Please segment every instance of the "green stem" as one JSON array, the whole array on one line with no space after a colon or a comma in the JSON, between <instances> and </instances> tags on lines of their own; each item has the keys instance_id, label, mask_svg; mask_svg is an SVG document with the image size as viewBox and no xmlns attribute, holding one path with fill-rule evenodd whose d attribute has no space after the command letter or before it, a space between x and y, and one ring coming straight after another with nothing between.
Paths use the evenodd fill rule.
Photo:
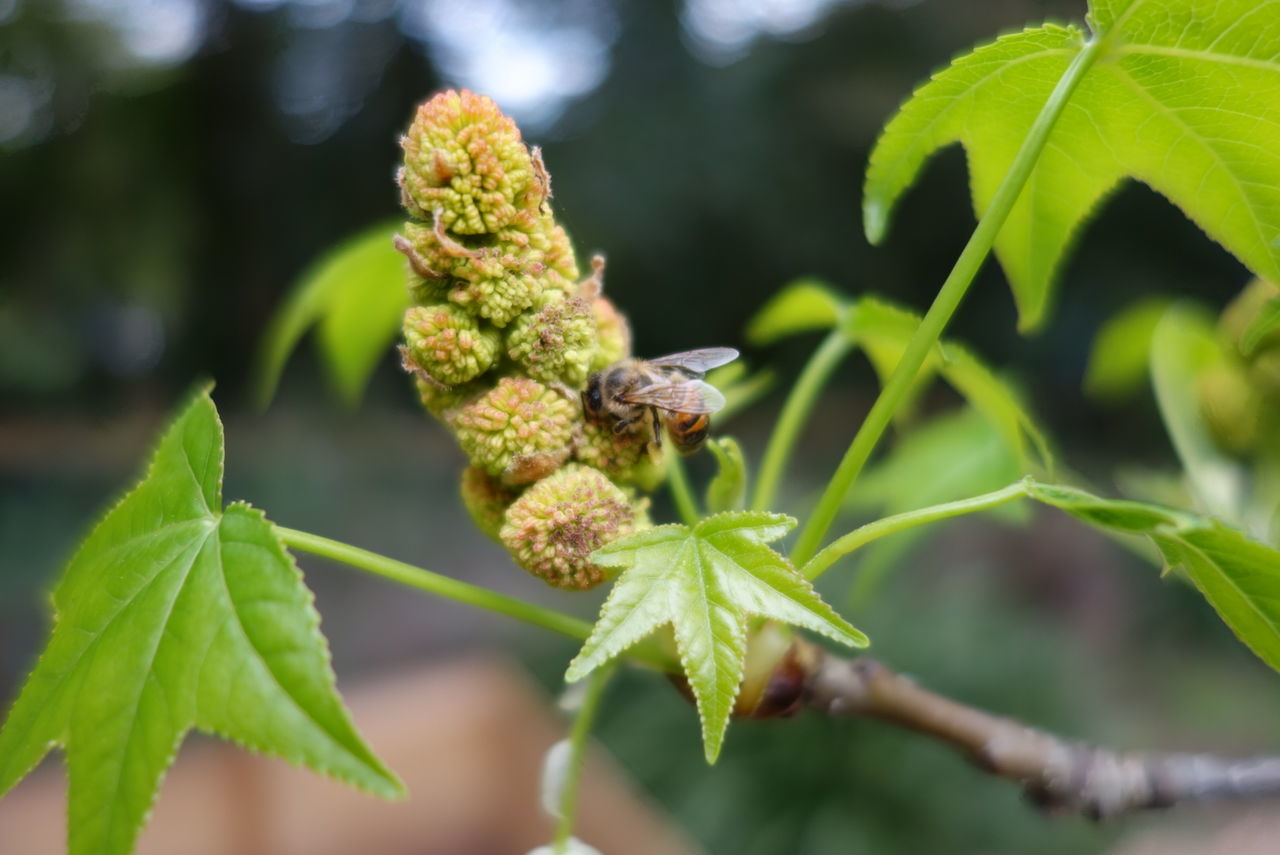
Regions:
<instances>
[{"instance_id":1,"label":"green stem","mask_svg":"<svg viewBox=\"0 0 1280 855\"><path fill-rule=\"evenodd\" d=\"M992 200L870 411L863 422L798 538L791 557L797 565L803 565L814 556L848 493L903 400L926 357L937 342L990 251L996 237L1026 183L1055 124L1074 90L1103 49L1106 40L1095 36L1074 58L1058 82L1029 131Z\"/></svg>"},{"instance_id":2,"label":"green stem","mask_svg":"<svg viewBox=\"0 0 1280 855\"><path fill-rule=\"evenodd\" d=\"M576 816L578 794L580 786L589 734L605 687L613 671L612 666L596 670L590 677L582 703L576 715L570 735L570 756L568 762L568 773L560 799L559 810L560 814L552 844L554 854L561 855L566 852Z\"/></svg>"},{"instance_id":3,"label":"green stem","mask_svg":"<svg viewBox=\"0 0 1280 855\"><path fill-rule=\"evenodd\" d=\"M282 541L289 547L350 565L421 590L505 615L584 641L591 632L591 624L572 616L390 558L331 539L276 525L276 530Z\"/></svg>"},{"instance_id":4,"label":"green stem","mask_svg":"<svg viewBox=\"0 0 1280 855\"><path fill-rule=\"evenodd\" d=\"M275 529L282 542L291 548L337 561L430 593L508 616L580 640L585 640L593 629L591 624L573 616L418 567L331 539L277 525ZM678 672L678 666L650 639L634 645L627 652L628 658L665 672Z\"/></svg>"},{"instance_id":5,"label":"green stem","mask_svg":"<svg viewBox=\"0 0 1280 855\"><path fill-rule=\"evenodd\" d=\"M673 450L668 452L668 485L677 510L684 523L690 526L696 525L701 518L687 475L683 459Z\"/></svg>"},{"instance_id":6,"label":"green stem","mask_svg":"<svg viewBox=\"0 0 1280 855\"><path fill-rule=\"evenodd\" d=\"M872 541L906 529L952 517L993 508L1027 496L1029 481L1024 479L999 490L961 500L936 505L885 517L860 527L834 541L822 550L803 566L801 572L812 581L828 569L839 559Z\"/></svg>"},{"instance_id":7,"label":"green stem","mask_svg":"<svg viewBox=\"0 0 1280 855\"><path fill-rule=\"evenodd\" d=\"M751 508L758 511L769 510L791 454L819 394L835 368L852 349L853 344L838 322L837 328L831 331L811 357L792 388L769 440L762 462Z\"/></svg>"}]
</instances>

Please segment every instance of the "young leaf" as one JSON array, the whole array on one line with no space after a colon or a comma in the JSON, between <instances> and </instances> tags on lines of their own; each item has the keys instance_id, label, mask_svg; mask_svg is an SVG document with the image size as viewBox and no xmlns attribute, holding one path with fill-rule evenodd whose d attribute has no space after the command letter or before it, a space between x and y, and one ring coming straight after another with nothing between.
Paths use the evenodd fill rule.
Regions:
<instances>
[{"instance_id":1,"label":"young leaf","mask_svg":"<svg viewBox=\"0 0 1280 855\"><path fill-rule=\"evenodd\" d=\"M346 240L305 271L274 318L265 334L255 369L258 401L264 407L272 398L286 361L307 329L319 322L319 348L332 383L346 403L357 403L380 356L389 350L409 301L404 282L404 259L391 245L399 223L389 222L376 225Z\"/></svg>"},{"instance_id":2,"label":"young leaf","mask_svg":"<svg viewBox=\"0 0 1280 855\"><path fill-rule=\"evenodd\" d=\"M384 797L400 797L403 787L360 739L335 690L328 649L301 574L261 512L241 503L221 509L222 426L206 389L187 406L160 441L144 480L109 512L78 549L52 596L57 619L49 643L0 731L0 796L27 774L55 743L66 748L69 784L68 841L71 855L123 855L131 850L164 773L188 729L195 727L330 775Z\"/></svg>"},{"instance_id":3,"label":"young leaf","mask_svg":"<svg viewBox=\"0 0 1280 855\"><path fill-rule=\"evenodd\" d=\"M1104 39L1103 53L1084 76L1059 119L1036 166L995 243L995 251L1011 283L1024 329L1035 328L1045 317L1054 274L1091 209L1127 175L1140 180L1170 199L1206 232L1260 276L1280 281L1280 149L1274 143L1280 124L1280 5L1249 0L1094 0L1089 16L1093 39ZM941 147L958 141L967 149L975 210L984 211L1051 90L1086 41L1078 28L1048 25L1003 37L956 60L914 93L884 130L871 155L864 190L864 219L867 238L874 243L883 238L892 209L928 157Z\"/></svg>"},{"instance_id":4,"label":"young leaf","mask_svg":"<svg viewBox=\"0 0 1280 855\"><path fill-rule=\"evenodd\" d=\"M1133 394L1147 383L1150 345L1156 327L1169 307L1170 301L1168 297L1153 297L1140 300L1124 309L1106 321L1100 329L1092 346L1084 380L1084 390L1092 399L1115 402Z\"/></svg>"},{"instance_id":5,"label":"young leaf","mask_svg":"<svg viewBox=\"0 0 1280 855\"><path fill-rule=\"evenodd\" d=\"M835 325L843 312L844 302L829 286L816 280L804 278L791 282L765 304L748 322L745 332L748 341L757 346L768 345L787 337L812 330L827 329Z\"/></svg>"},{"instance_id":6,"label":"young leaf","mask_svg":"<svg viewBox=\"0 0 1280 855\"><path fill-rule=\"evenodd\" d=\"M745 460L740 446L733 437L712 438L706 445L717 459L718 471L708 484L706 491L706 506L711 514L741 509L744 501L747 488L747 477Z\"/></svg>"},{"instance_id":7,"label":"young leaf","mask_svg":"<svg viewBox=\"0 0 1280 855\"><path fill-rule=\"evenodd\" d=\"M976 356L960 345L944 341L925 361L913 395L919 394L919 389L935 370L973 406L985 415L999 431L1024 468L1029 469L1037 465L1047 469L1052 467L1052 454L1045 436L1027 412L1013 388L993 374ZM846 321L845 330L866 352L882 382L892 373L920 321L919 317L886 301L868 297L860 299ZM1034 448L1034 459L1029 451Z\"/></svg>"},{"instance_id":8,"label":"young leaf","mask_svg":"<svg viewBox=\"0 0 1280 855\"><path fill-rule=\"evenodd\" d=\"M886 516L950 502L993 491L1016 480L1023 471L1018 460L987 417L970 407L939 417L907 433L880 462L868 469L849 498L851 506L862 511L877 510ZM907 552L936 529L921 526L902 531L873 542L864 548L850 590L848 605L861 607L890 569L899 564ZM1011 503L991 512L1020 517L1021 506Z\"/></svg>"},{"instance_id":9,"label":"young leaf","mask_svg":"<svg viewBox=\"0 0 1280 855\"><path fill-rule=\"evenodd\" d=\"M1154 542L1170 567L1180 566L1235 634L1273 669L1280 670L1280 553L1215 520L1132 501L1103 499L1073 488L1029 483L1029 496L1061 509L1096 527L1147 536Z\"/></svg>"},{"instance_id":10,"label":"young leaf","mask_svg":"<svg viewBox=\"0 0 1280 855\"><path fill-rule=\"evenodd\" d=\"M625 568L611 591L589 638L570 665L565 679L576 682L664 624L672 624L680 661L698 707L707 762L716 761L742 680L749 616L765 617L812 630L849 646L864 647L868 639L834 612L784 557L765 545L783 536L796 524L791 517L763 512L730 512L702 519L696 526L668 525L648 529L611 543L592 554L592 560L601 565Z\"/></svg>"}]
</instances>

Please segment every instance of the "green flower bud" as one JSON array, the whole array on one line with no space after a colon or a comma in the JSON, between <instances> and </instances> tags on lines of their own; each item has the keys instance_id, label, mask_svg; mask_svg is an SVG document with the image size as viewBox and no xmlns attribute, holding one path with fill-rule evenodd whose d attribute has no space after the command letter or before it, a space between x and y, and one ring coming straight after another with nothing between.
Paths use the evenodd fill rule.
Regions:
<instances>
[{"instance_id":1,"label":"green flower bud","mask_svg":"<svg viewBox=\"0 0 1280 855\"><path fill-rule=\"evenodd\" d=\"M482 328L476 319L457 306L441 305L409 307L404 316L403 331L409 354L415 364L431 377L446 386L461 384L473 379L486 371L494 362L500 350L500 336L495 330Z\"/></svg>"},{"instance_id":2,"label":"green flower bud","mask_svg":"<svg viewBox=\"0 0 1280 855\"><path fill-rule=\"evenodd\" d=\"M439 93L419 107L415 119L400 143L404 151L404 167L398 175L406 207L419 220L437 216L443 228L458 234L480 234L496 232L514 223L522 210L537 209L545 199L546 186L539 180L529 152L514 121L503 115L493 100L465 90Z\"/></svg>"},{"instance_id":3,"label":"green flower bud","mask_svg":"<svg viewBox=\"0 0 1280 855\"><path fill-rule=\"evenodd\" d=\"M548 233L548 240L549 244L545 254L545 261L548 267L557 273L567 282L575 282L579 277L579 272L570 240L566 232L561 226L552 225Z\"/></svg>"},{"instance_id":4,"label":"green flower bud","mask_svg":"<svg viewBox=\"0 0 1280 855\"><path fill-rule=\"evenodd\" d=\"M499 533L504 523L504 516L507 509L518 496L520 491L505 487L479 467L469 466L463 472L461 482L461 494L464 505L479 529L496 540L500 540Z\"/></svg>"},{"instance_id":5,"label":"green flower bud","mask_svg":"<svg viewBox=\"0 0 1280 855\"><path fill-rule=\"evenodd\" d=\"M631 334L626 317L605 297L598 296L591 302L596 324L598 346L590 370L595 372L631 356Z\"/></svg>"},{"instance_id":6,"label":"green flower bud","mask_svg":"<svg viewBox=\"0 0 1280 855\"><path fill-rule=\"evenodd\" d=\"M575 459L603 472L616 483L634 485L645 491L653 490L665 475L665 455L660 455L656 461L650 451L651 439L646 431L616 433L609 427L586 420L577 436L574 449Z\"/></svg>"},{"instance_id":7,"label":"green flower bud","mask_svg":"<svg viewBox=\"0 0 1280 855\"><path fill-rule=\"evenodd\" d=\"M495 234L485 236L483 245L470 246L454 239L438 227L411 222L404 225L407 251L416 268L438 272L441 291L453 302L501 327L532 305L545 288L559 286L563 279L544 263L544 249L548 244L547 235L537 231L530 234L514 229L505 229Z\"/></svg>"},{"instance_id":8,"label":"green flower bud","mask_svg":"<svg viewBox=\"0 0 1280 855\"><path fill-rule=\"evenodd\" d=\"M566 296L558 290L545 292L532 309L519 316L508 328L506 339L507 356L519 364L529 376L546 383L561 382L576 390L584 385L597 352L596 325L591 306L582 298Z\"/></svg>"},{"instance_id":9,"label":"green flower bud","mask_svg":"<svg viewBox=\"0 0 1280 855\"><path fill-rule=\"evenodd\" d=\"M451 421L459 442L470 461L508 486L530 483L555 471L569 456L574 428L580 414L578 404L532 379L503 377L496 387L458 410Z\"/></svg>"},{"instance_id":10,"label":"green flower bud","mask_svg":"<svg viewBox=\"0 0 1280 855\"><path fill-rule=\"evenodd\" d=\"M605 580L608 570L590 562L588 556L596 549L635 530L638 524L647 526L647 519L637 519L637 510L627 495L600 472L587 466L570 464L530 488L508 508L500 538L519 566L553 586L572 590L587 590Z\"/></svg>"},{"instance_id":11,"label":"green flower bud","mask_svg":"<svg viewBox=\"0 0 1280 855\"><path fill-rule=\"evenodd\" d=\"M433 415L441 417L487 391L491 387L481 378L454 386L447 386L432 377L419 365L406 344L399 347L402 368L413 377L420 401L424 408Z\"/></svg>"}]
</instances>

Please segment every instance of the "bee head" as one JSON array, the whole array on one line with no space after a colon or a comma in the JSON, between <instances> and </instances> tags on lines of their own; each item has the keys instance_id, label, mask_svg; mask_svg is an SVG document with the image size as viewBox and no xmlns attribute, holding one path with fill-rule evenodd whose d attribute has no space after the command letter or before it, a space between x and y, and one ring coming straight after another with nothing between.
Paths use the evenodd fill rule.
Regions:
<instances>
[{"instance_id":1,"label":"bee head","mask_svg":"<svg viewBox=\"0 0 1280 855\"><path fill-rule=\"evenodd\" d=\"M603 402L601 386L601 377L599 373L594 373L588 379L587 384L581 395L584 413L589 419L598 420L602 414L603 408Z\"/></svg>"}]
</instances>

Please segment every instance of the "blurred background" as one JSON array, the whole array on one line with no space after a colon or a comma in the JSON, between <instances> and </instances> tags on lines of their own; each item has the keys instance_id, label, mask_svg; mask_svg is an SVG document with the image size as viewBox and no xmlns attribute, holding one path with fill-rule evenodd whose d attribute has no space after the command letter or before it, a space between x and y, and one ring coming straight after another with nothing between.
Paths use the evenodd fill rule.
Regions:
<instances>
[{"instance_id":1,"label":"blurred background","mask_svg":"<svg viewBox=\"0 0 1280 855\"><path fill-rule=\"evenodd\" d=\"M337 240L397 214L397 140L418 101L447 85L490 94L544 150L559 214L581 256L608 254L607 293L631 316L639 355L742 342L742 326L766 298L795 276L815 275L852 294L876 292L923 311L973 226L962 151L942 152L904 201L886 245L872 249L862 237L858 196L866 155L881 124L920 81L959 51L1023 24L1083 18L1083 1L865 2L846 0L0 0L0 706L8 707L47 630L46 593L60 566L104 505L135 479L154 433L198 378L213 377L228 436L227 497L249 499L276 520L591 617L600 597L562 595L517 572L500 548L473 530L455 496L462 455L424 414L389 352L358 409L339 405L309 347L293 358L269 409L252 406L251 369L264 327L299 273ZM1252 751L1280 747L1280 686L1190 590L1064 518L1046 512L1017 527L986 519L951 525L904 559L876 599L849 612L887 662L956 697L1087 739L1129 746ZM1111 851L1151 821L1096 827L1074 819L1046 819L1021 805L1013 787L978 776L948 752L874 724L800 720L735 725L719 765L703 765L692 710L651 674L625 674L606 699L599 735L638 787L708 852L1086 853ZM1124 184L1089 225L1061 278L1056 310L1038 335L1018 336L1012 300L999 270L990 263L950 330L1020 385L1071 465L1104 487L1121 463L1172 467L1175 458L1147 393L1122 406L1099 407L1079 391L1091 340L1104 319L1144 294L1191 296L1219 308L1244 285L1248 274L1165 201L1141 185ZM573 644L313 560L305 560L343 687L489 650L514 661L551 697ZM876 392L873 372L857 357L842 368L807 435L779 509L802 513ZM758 456L786 384L817 341L806 337L744 356L784 380L730 428ZM1229 821L1233 813L1195 810L1156 822L1195 835ZM827 595L840 605L848 574L830 573ZM957 402L939 390L923 409L940 413Z\"/></svg>"}]
</instances>

